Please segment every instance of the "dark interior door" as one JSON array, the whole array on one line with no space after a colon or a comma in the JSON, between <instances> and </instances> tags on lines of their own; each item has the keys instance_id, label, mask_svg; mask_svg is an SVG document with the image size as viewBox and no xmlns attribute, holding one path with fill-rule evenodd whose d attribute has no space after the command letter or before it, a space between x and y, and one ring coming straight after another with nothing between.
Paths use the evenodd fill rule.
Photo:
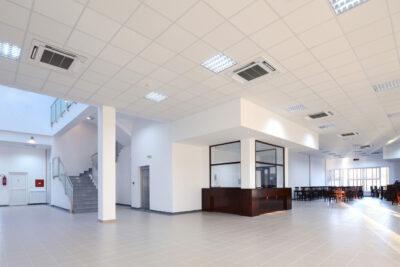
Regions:
<instances>
[{"instance_id":1,"label":"dark interior door","mask_svg":"<svg viewBox=\"0 0 400 267\"><path fill-rule=\"evenodd\" d=\"M141 174L141 207L144 209L149 210L150 208L150 183L149 170L149 166L143 166L140 168Z\"/></svg>"}]
</instances>

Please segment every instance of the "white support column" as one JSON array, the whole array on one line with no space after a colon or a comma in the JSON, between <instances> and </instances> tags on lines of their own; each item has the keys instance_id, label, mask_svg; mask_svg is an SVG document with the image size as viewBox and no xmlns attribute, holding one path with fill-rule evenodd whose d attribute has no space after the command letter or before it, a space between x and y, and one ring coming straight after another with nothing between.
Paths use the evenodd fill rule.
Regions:
<instances>
[{"instance_id":1,"label":"white support column","mask_svg":"<svg viewBox=\"0 0 400 267\"><path fill-rule=\"evenodd\" d=\"M107 106L100 106L98 109L98 221L112 221L116 219L116 141L116 113L115 108Z\"/></svg>"},{"instance_id":2,"label":"white support column","mask_svg":"<svg viewBox=\"0 0 400 267\"><path fill-rule=\"evenodd\" d=\"M255 140L256 139L252 138L241 139L241 188L249 188L254 189L255 187Z\"/></svg>"},{"instance_id":3,"label":"white support column","mask_svg":"<svg viewBox=\"0 0 400 267\"><path fill-rule=\"evenodd\" d=\"M285 182L285 187L290 187L290 181L289 164L289 150L286 146L284 149L284 153L285 157L284 160Z\"/></svg>"}]
</instances>

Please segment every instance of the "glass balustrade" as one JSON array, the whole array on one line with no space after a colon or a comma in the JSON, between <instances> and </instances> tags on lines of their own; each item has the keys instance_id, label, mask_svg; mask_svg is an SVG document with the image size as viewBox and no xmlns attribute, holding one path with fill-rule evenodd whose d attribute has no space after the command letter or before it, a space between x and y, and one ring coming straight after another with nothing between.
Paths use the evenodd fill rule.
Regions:
<instances>
[{"instance_id":1,"label":"glass balustrade","mask_svg":"<svg viewBox=\"0 0 400 267\"><path fill-rule=\"evenodd\" d=\"M50 112L51 116L50 121L52 126L61 118L62 118L66 111L67 112L69 110L72 105L76 103L76 102L57 98L53 103L50 108Z\"/></svg>"}]
</instances>

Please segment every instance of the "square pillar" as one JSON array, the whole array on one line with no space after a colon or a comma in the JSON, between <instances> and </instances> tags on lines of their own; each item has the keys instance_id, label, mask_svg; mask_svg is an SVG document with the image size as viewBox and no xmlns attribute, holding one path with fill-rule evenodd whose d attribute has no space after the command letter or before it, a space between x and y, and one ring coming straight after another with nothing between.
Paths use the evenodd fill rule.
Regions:
<instances>
[{"instance_id":1,"label":"square pillar","mask_svg":"<svg viewBox=\"0 0 400 267\"><path fill-rule=\"evenodd\" d=\"M291 175L289 171L289 150L286 146L284 149L284 171L285 175L284 182L285 180L284 186L287 187L291 187L290 180L290 175Z\"/></svg>"},{"instance_id":2,"label":"square pillar","mask_svg":"<svg viewBox=\"0 0 400 267\"><path fill-rule=\"evenodd\" d=\"M116 219L116 113L115 108L107 106L100 106L98 109L98 220L103 222L106 221L112 221Z\"/></svg>"},{"instance_id":3,"label":"square pillar","mask_svg":"<svg viewBox=\"0 0 400 267\"><path fill-rule=\"evenodd\" d=\"M245 188L254 189L255 187L255 167L256 169L255 160L255 140L256 139L252 138L241 139L241 188Z\"/></svg>"}]
</instances>

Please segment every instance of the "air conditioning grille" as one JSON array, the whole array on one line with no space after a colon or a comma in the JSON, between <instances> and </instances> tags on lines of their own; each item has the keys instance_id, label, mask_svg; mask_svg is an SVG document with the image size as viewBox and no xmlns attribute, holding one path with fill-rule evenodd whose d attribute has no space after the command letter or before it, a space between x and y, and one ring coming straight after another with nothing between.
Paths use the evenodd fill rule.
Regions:
<instances>
[{"instance_id":1,"label":"air conditioning grille","mask_svg":"<svg viewBox=\"0 0 400 267\"><path fill-rule=\"evenodd\" d=\"M68 70L72 63L73 63L74 59L54 52L49 50L45 49L40 60L42 63L46 63L51 65L54 66Z\"/></svg>"}]
</instances>

